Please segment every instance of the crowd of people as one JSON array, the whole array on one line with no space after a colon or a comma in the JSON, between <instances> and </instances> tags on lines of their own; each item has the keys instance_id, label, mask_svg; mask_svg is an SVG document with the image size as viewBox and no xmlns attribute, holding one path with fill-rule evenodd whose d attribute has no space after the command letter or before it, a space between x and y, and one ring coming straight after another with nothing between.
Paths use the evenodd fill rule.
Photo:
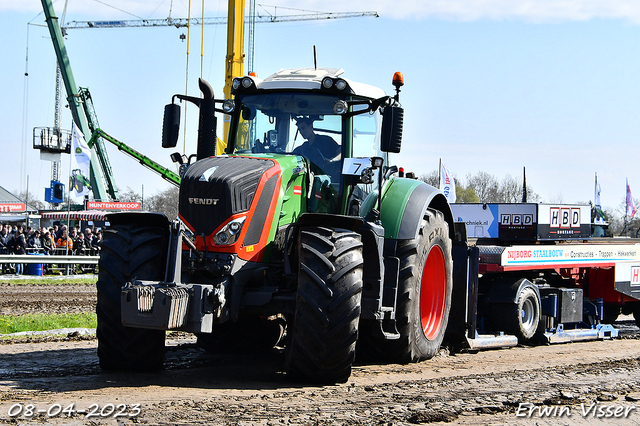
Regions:
<instances>
[{"instance_id":1,"label":"crowd of people","mask_svg":"<svg viewBox=\"0 0 640 426\"><path fill-rule=\"evenodd\" d=\"M21 225L0 224L0 254L40 254L51 255L55 254L66 255L99 255L102 239L102 229L94 229L88 225L83 231L77 226L69 228L63 224L58 226L34 228ZM13 273L21 276L24 271L24 264L2 264L2 274Z\"/></svg>"}]
</instances>

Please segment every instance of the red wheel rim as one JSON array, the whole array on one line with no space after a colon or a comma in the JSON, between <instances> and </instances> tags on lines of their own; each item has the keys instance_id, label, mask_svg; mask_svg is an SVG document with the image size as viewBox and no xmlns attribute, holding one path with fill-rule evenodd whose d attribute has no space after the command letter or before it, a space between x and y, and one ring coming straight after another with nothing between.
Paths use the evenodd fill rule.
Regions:
<instances>
[{"instance_id":1,"label":"red wheel rim","mask_svg":"<svg viewBox=\"0 0 640 426\"><path fill-rule=\"evenodd\" d=\"M429 253L422 274L420 292L420 314L422 327L425 337L429 340L435 339L439 332L444 319L446 294L446 266L444 254L440 246L434 245Z\"/></svg>"}]
</instances>

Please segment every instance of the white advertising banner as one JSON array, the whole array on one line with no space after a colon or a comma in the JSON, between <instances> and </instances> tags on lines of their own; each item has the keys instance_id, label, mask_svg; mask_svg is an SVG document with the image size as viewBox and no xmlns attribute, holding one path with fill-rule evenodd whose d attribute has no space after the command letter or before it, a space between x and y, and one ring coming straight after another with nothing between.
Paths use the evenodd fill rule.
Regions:
<instances>
[{"instance_id":1,"label":"white advertising banner","mask_svg":"<svg viewBox=\"0 0 640 426\"><path fill-rule=\"evenodd\" d=\"M442 164L440 188L444 193L449 203L455 203L456 199L456 191L455 182L453 177L449 169L448 169L443 162Z\"/></svg>"},{"instance_id":2,"label":"white advertising banner","mask_svg":"<svg viewBox=\"0 0 640 426\"><path fill-rule=\"evenodd\" d=\"M72 130L70 176L70 196L74 201L78 201L91 192L90 181L89 179L91 152L84 138L85 137L73 121Z\"/></svg>"}]
</instances>

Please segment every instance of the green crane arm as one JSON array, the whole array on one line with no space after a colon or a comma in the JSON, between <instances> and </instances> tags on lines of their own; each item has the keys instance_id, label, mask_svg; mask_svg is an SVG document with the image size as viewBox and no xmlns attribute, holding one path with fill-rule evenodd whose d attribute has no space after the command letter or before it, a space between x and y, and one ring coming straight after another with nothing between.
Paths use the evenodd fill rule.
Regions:
<instances>
[{"instance_id":1,"label":"green crane arm","mask_svg":"<svg viewBox=\"0 0 640 426\"><path fill-rule=\"evenodd\" d=\"M114 144L117 148L135 159L144 166L161 175L162 178L179 187L181 180L180 176L144 155L120 141L109 135L99 128L94 130L91 138L88 142L88 146L91 148L98 143L99 137Z\"/></svg>"},{"instance_id":2,"label":"green crane arm","mask_svg":"<svg viewBox=\"0 0 640 426\"><path fill-rule=\"evenodd\" d=\"M98 139L96 144L91 148L94 149L103 172L104 182L106 185L106 190L112 200L118 201L118 191L108 156L107 152L101 139ZM97 115L94 108L91 95L88 88L79 87L79 96L82 102L83 108L88 119L89 130L93 133L99 127Z\"/></svg>"}]
</instances>

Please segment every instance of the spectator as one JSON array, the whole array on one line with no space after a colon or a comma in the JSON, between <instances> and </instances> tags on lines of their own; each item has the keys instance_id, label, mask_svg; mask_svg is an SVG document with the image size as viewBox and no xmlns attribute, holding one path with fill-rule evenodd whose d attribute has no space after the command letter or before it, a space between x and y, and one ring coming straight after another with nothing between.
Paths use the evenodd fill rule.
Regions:
<instances>
[{"instance_id":1,"label":"spectator","mask_svg":"<svg viewBox=\"0 0 640 426\"><path fill-rule=\"evenodd\" d=\"M91 228L90 227L86 227L84 231L85 236L85 240L90 243L92 243L91 242L93 238L93 233Z\"/></svg>"},{"instance_id":2,"label":"spectator","mask_svg":"<svg viewBox=\"0 0 640 426\"><path fill-rule=\"evenodd\" d=\"M27 248L32 250L29 251L39 253L42 246L41 243L40 233L39 229L31 232L27 239Z\"/></svg>"},{"instance_id":3,"label":"spectator","mask_svg":"<svg viewBox=\"0 0 640 426\"><path fill-rule=\"evenodd\" d=\"M8 246L7 246L9 234L8 233L7 226L6 224L2 226L1 225L0 234L0 253L5 254L9 253L8 252Z\"/></svg>"},{"instance_id":4,"label":"spectator","mask_svg":"<svg viewBox=\"0 0 640 426\"><path fill-rule=\"evenodd\" d=\"M67 227L63 225L62 229L62 233L61 237L57 239L56 244L56 248L63 249L67 249L66 252L71 252L73 249L73 242L71 238L67 235Z\"/></svg>"},{"instance_id":5,"label":"spectator","mask_svg":"<svg viewBox=\"0 0 640 426\"><path fill-rule=\"evenodd\" d=\"M99 255L100 248L101 250L102 238L102 230L98 229L94 235L93 239L92 240L92 246L97 255L98 253Z\"/></svg>"},{"instance_id":6,"label":"spectator","mask_svg":"<svg viewBox=\"0 0 640 426\"><path fill-rule=\"evenodd\" d=\"M15 241L16 241L15 246L15 251L14 251L16 255L26 255L26 241L25 237L23 233L23 228L19 227L16 234ZM16 275L23 275L23 263L16 263Z\"/></svg>"},{"instance_id":7,"label":"spectator","mask_svg":"<svg viewBox=\"0 0 640 426\"><path fill-rule=\"evenodd\" d=\"M44 254L49 255L51 255L53 251L54 246L53 241L51 238L49 231L45 230L41 235L40 241Z\"/></svg>"},{"instance_id":8,"label":"spectator","mask_svg":"<svg viewBox=\"0 0 640 426\"><path fill-rule=\"evenodd\" d=\"M9 225L5 224L0 227L0 254L9 254L8 243L9 235L8 230L8 226ZM9 274L11 269L10 264L2 264L1 266L3 274Z\"/></svg>"},{"instance_id":9,"label":"spectator","mask_svg":"<svg viewBox=\"0 0 640 426\"><path fill-rule=\"evenodd\" d=\"M74 250L76 255L85 255L87 250L90 249L88 242L84 237L84 233L79 233L74 241Z\"/></svg>"},{"instance_id":10,"label":"spectator","mask_svg":"<svg viewBox=\"0 0 640 426\"><path fill-rule=\"evenodd\" d=\"M16 240L15 240L17 229L14 225L13 229L10 224L7 227L8 232L7 237L7 245L8 253L10 254L14 254L15 252L15 248Z\"/></svg>"}]
</instances>

